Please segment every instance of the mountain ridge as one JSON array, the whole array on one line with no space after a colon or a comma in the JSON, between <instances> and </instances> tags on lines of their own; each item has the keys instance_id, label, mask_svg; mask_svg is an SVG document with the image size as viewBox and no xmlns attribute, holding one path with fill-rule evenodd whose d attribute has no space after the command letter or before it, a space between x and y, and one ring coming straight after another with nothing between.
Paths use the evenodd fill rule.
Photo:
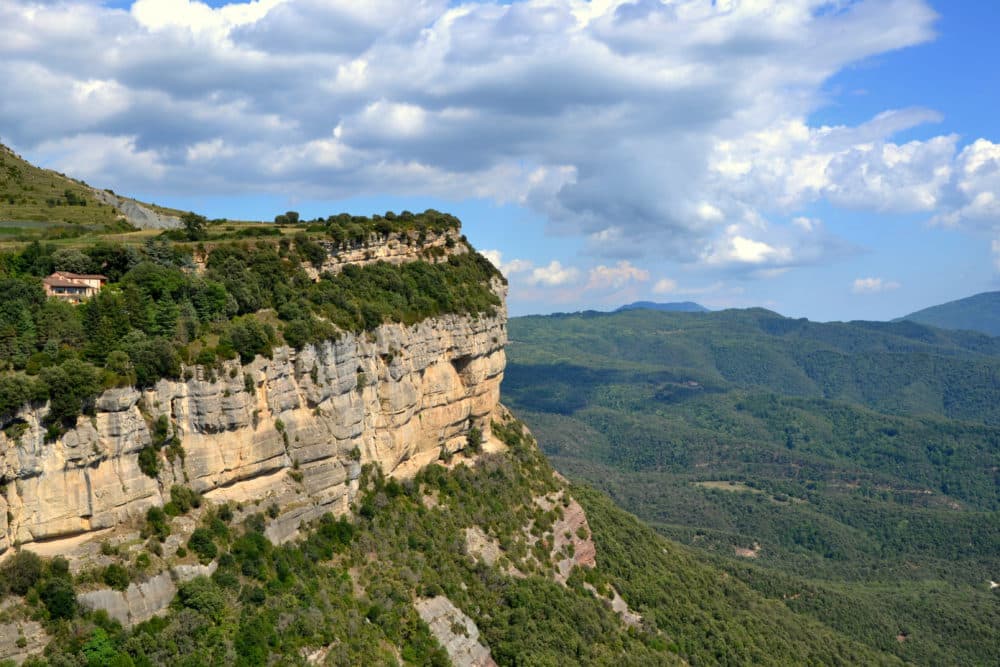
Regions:
<instances>
[{"instance_id":1,"label":"mountain ridge","mask_svg":"<svg viewBox=\"0 0 1000 667\"><path fill-rule=\"evenodd\" d=\"M649 301L636 301L619 307L611 312L620 312L629 310L642 309L667 312L711 312L707 308L697 303L689 301L679 302L660 303Z\"/></svg>"},{"instance_id":2,"label":"mountain ridge","mask_svg":"<svg viewBox=\"0 0 1000 667\"><path fill-rule=\"evenodd\" d=\"M990 291L943 303L916 311L892 321L908 320L945 329L977 331L992 336L1000 336L1000 291Z\"/></svg>"},{"instance_id":3,"label":"mountain ridge","mask_svg":"<svg viewBox=\"0 0 1000 667\"><path fill-rule=\"evenodd\" d=\"M509 324L508 366L502 390L507 404L529 424L556 469L573 481L595 486L665 536L711 556L714 562L778 603L830 624L852 637L917 664L993 664L1000 657L990 636L1000 617L989 583L1000 566L1000 501L993 473L1000 462L1000 411L996 410L1000 355L997 339L975 332L942 330L913 322L818 323L787 318L758 308L699 314L644 311L512 318Z\"/></svg>"}]
</instances>

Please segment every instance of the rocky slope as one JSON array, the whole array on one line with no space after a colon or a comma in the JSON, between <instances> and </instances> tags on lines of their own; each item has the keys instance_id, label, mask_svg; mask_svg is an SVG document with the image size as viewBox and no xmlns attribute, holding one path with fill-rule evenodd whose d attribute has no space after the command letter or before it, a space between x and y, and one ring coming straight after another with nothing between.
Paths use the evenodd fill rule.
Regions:
<instances>
[{"instance_id":1,"label":"rocky slope","mask_svg":"<svg viewBox=\"0 0 1000 667\"><path fill-rule=\"evenodd\" d=\"M387 237L368 242L341 245L333 242L319 242L327 252L327 258L318 268L306 265L305 269L315 281L321 273L327 272L335 274L340 273L346 265L363 266L377 262L386 262L392 264L400 264L419 260L432 261L446 261L448 256L468 253L468 247L462 240L462 236L459 229L453 229L443 232L427 232L421 236L417 232L401 233L391 233Z\"/></svg>"}]
</instances>

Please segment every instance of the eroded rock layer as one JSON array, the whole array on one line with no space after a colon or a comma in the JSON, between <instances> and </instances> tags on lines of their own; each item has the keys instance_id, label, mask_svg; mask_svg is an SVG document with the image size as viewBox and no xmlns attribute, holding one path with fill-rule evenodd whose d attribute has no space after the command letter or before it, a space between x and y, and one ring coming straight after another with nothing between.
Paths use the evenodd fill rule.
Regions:
<instances>
[{"instance_id":1,"label":"eroded rock layer","mask_svg":"<svg viewBox=\"0 0 1000 667\"><path fill-rule=\"evenodd\" d=\"M76 426L54 442L45 442L44 408L22 412L23 427L0 435L0 554L14 545L65 538L111 527L144 515L149 506L165 504L172 484L183 484L212 498L257 499L275 495L282 503L282 520L269 527L270 536L279 540L294 536L300 522L328 511L347 511L363 464L375 462L388 474L407 477L438 457L443 449L453 451L463 448L470 428L477 427L489 438L490 417L498 404L506 338L506 313L501 309L494 317L446 315L411 326L387 324L368 334L350 335L299 350L278 347L270 360L258 356L252 363L226 362L220 370L189 368L187 381L161 381L151 390L114 389L99 397L95 415L79 417ZM161 469L155 480L140 469L138 453L152 444L154 423L165 415L182 448L163 447L157 454Z\"/></svg>"}]
</instances>

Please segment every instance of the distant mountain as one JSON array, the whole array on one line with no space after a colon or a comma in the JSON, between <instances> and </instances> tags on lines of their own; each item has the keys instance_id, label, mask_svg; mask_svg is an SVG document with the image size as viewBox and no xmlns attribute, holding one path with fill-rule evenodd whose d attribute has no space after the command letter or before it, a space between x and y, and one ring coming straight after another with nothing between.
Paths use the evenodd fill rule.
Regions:
<instances>
[{"instance_id":1,"label":"distant mountain","mask_svg":"<svg viewBox=\"0 0 1000 667\"><path fill-rule=\"evenodd\" d=\"M708 312L710 310L698 304L690 301L682 302L659 303L648 301L637 301L620 307L613 312L618 312L641 309L668 312Z\"/></svg>"},{"instance_id":2,"label":"distant mountain","mask_svg":"<svg viewBox=\"0 0 1000 667\"><path fill-rule=\"evenodd\" d=\"M981 293L973 296L924 309L899 318L899 320L908 320L944 329L977 331L994 336L1000 336L1000 291Z\"/></svg>"},{"instance_id":3,"label":"distant mountain","mask_svg":"<svg viewBox=\"0 0 1000 667\"><path fill-rule=\"evenodd\" d=\"M893 653L908 664L1000 664L998 597L988 587L1000 569L1000 488L996 483L1000 448L1000 338L969 331L951 331L914 322L809 322L757 308L706 313L623 312L511 318L503 392L505 403L529 424L555 468L571 480L590 483L666 537L712 558L733 580L748 581L777 608L790 608L873 649Z\"/></svg>"}]
</instances>

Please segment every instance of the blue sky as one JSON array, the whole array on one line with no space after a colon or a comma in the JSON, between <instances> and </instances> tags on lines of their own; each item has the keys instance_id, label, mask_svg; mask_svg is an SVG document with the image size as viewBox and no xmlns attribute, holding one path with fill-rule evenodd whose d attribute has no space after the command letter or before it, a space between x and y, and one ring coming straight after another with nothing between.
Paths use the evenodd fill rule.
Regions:
<instances>
[{"instance_id":1,"label":"blue sky","mask_svg":"<svg viewBox=\"0 0 1000 667\"><path fill-rule=\"evenodd\" d=\"M11 0L0 7L0 77L9 82L0 109L0 138L31 160L80 176L95 185L216 217L267 219L292 208L307 217L433 207L459 215L472 242L498 262L510 278L512 314L608 308L636 299L695 300L713 308L759 306L814 319L887 319L939 302L1000 288L1000 149L996 34L1000 13L987 2L910 0L717 0L473 3L390 0L265 0L248 4L184 0L74 1L42 6Z\"/></svg>"}]
</instances>

